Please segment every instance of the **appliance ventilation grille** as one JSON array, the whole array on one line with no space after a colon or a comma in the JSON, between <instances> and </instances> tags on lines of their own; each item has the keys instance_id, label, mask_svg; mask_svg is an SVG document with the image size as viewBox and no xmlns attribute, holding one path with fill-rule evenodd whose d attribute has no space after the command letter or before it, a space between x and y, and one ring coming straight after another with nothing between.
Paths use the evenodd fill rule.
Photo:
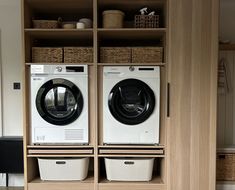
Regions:
<instances>
[{"instance_id":1,"label":"appliance ventilation grille","mask_svg":"<svg viewBox=\"0 0 235 190\"><path fill-rule=\"evenodd\" d=\"M65 132L65 140L83 140L84 138L84 130L82 129L66 129Z\"/></svg>"}]
</instances>

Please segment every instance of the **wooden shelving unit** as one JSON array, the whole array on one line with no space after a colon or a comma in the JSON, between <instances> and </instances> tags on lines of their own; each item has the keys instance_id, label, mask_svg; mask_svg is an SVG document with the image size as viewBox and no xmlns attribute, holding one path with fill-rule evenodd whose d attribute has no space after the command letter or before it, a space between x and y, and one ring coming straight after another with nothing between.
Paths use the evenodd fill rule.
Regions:
<instances>
[{"instance_id":1,"label":"wooden shelving unit","mask_svg":"<svg viewBox=\"0 0 235 190\"><path fill-rule=\"evenodd\" d=\"M97 0L21 0L23 17L24 54L24 67L23 71L25 75L24 85L24 156L25 178L25 190L39 190L43 189L52 190L121 190L190 190L194 189L215 190L216 134L216 115L218 43L218 20L219 0L210 1L198 0L196 4L194 0ZM32 63L31 48L36 45L45 46L76 46L93 47L94 53L93 62L87 63L89 72L89 133L89 146L34 146L30 144L30 114L29 110L30 104L29 99L30 95L29 78L30 65L39 63ZM99 57L99 50L102 46L126 46L164 46L164 58L162 63L143 63L143 65L159 65L161 72L160 131L160 144L147 146L109 145L103 144L102 131L102 71L105 66L132 65L142 65L135 63L127 64L101 63ZM148 182L111 182L105 179L104 157L123 157L121 156L142 157L155 157L153 179ZM37 160L37 156L44 157L90 157L89 177L83 181L57 181L49 182L40 180ZM32 19L42 19L57 20L60 16L65 21L74 21L85 17L93 20L93 28L85 30L70 30L56 29L50 30L32 29ZM133 18L137 10L147 6L158 11L161 17L159 29L134 29ZM102 29L102 11L112 9L118 9L125 12L124 28L114 29ZM234 50L234 44L219 48ZM156 153L162 149L162 154ZM98 151L103 150L105 154ZM126 152L131 149L131 153Z\"/></svg>"},{"instance_id":2,"label":"wooden shelving unit","mask_svg":"<svg viewBox=\"0 0 235 190\"><path fill-rule=\"evenodd\" d=\"M219 47L220 51L227 50L231 50L231 51L235 50L235 44L220 44Z\"/></svg>"},{"instance_id":3,"label":"wooden shelving unit","mask_svg":"<svg viewBox=\"0 0 235 190\"><path fill-rule=\"evenodd\" d=\"M118 189L141 190L145 189L150 190L166 190L167 157L166 152L167 147L166 140L166 109L167 73L168 65L166 57L167 53L167 39L168 29L167 22L168 0L121 0L117 1L111 0L22 0L22 7L24 15L23 24L24 44L25 58L24 62L25 70L25 126L24 130L25 174L25 190L39 190L43 189L52 190L56 189L65 190L75 190L79 189L84 190L103 190ZM29 97L30 89L28 84L29 80L29 71L31 65L38 65L42 63L32 63L31 48L37 45L42 46L76 46L93 47L94 53L93 63L83 63L89 66L89 101L90 141L89 145L80 146L76 145L34 145L30 144L30 122L29 101L27 97ZM160 145L150 145L146 146L142 145L104 145L102 141L102 108L100 99L102 96L102 76L101 72L104 66L161 66L161 120ZM157 160L153 168L158 168L158 173L154 173L152 181L146 182L111 182L106 179L103 167L105 157L135 157L146 158L153 157ZM56 181L50 182L40 180L37 159L39 157L47 158L66 157L89 157L90 161L89 176L83 181ZM160 46L164 47L164 60L160 63L100 63L99 58L99 48L106 45L112 45L117 46L121 44L123 46ZM93 28L89 29L34 29L32 26L32 19L57 19L60 17L65 21L77 20L85 17L93 20ZM161 18L160 28L148 28L144 29L138 28L134 28L133 17L137 10L146 5L159 11ZM116 8L126 12L126 16L124 24L124 28L114 29L106 29L102 28L101 16L103 10ZM47 64L58 64L56 63L44 63ZM58 63L68 65L69 63ZM79 63L70 63L73 64L81 64Z\"/></svg>"}]
</instances>

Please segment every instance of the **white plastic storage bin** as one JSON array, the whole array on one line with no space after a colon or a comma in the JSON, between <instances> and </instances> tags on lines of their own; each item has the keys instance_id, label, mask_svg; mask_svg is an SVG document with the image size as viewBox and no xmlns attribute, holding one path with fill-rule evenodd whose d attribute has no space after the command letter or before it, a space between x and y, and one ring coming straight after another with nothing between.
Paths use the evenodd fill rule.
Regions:
<instances>
[{"instance_id":1,"label":"white plastic storage bin","mask_svg":"<svg viewBox=\"0 0 235 190\"><path fill-rule=\"evenodd\" d=\"M38 158L40 176L41 180L83 180L87 177L88 171L89 162L89 158L45 158L47 159L42 158Z\"/></svg>"},{"instance_id":2,"label":"white plastic storage bin","mask_svg":"<svg viewBox=\"0 0 235 190\"><path fill-rule=\"evenodd\" d=\"M154 158L127 158L129 159L123 158L105 158L105 167L106 171L107 179L111 181L149 181L152 179L152 175L154 162Z\"/></svg>"}]
</instances>

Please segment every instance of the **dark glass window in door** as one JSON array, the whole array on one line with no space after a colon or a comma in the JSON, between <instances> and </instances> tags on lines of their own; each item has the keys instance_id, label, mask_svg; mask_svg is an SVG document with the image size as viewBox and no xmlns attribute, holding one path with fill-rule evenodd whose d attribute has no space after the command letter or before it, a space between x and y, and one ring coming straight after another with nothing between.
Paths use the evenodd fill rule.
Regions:
<instances>
[{"instance_id":1,"label":"dark glass window in door","mask_svg":"<svg viewBox=\"0 0 235 190\"><path fill-rule=\"evenodd\" d=\"M65 79L56 78L58 79L53 79L47 82L43 85L42 85L37 94L36 102L36 106L39 113L43 119L52 124L59 125L66 125L71 123L77 119L81 113L83 108L83 99L82 94L79 88L74 84L70 81L69 81Z\"/></svg>"},{"instance_id":2,"label":"dark glass window in door","mask_svg":"<svg viewBox=\"0 0 235 190\"><path fill-rule=\"evenodd\" d=\"M111 91L109 95L108 103L109 109L114 118L118 120L120 122L124 124L131 125L136 125L141 123L147 120L153 112L154 111L155 103L155 97L154 93L150 87L147 84L140 80L134 79L128 79L121 81L114 86Z\"/></svg>"}]
</instances>

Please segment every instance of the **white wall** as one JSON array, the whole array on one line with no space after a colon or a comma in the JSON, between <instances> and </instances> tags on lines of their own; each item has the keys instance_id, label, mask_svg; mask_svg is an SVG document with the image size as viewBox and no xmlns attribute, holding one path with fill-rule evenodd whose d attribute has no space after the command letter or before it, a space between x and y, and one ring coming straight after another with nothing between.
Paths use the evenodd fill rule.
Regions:
<instances>
[{"instance_id":1,"label":"white wall","mask_svg":"<svg viewBox=\"0 0 235 190\"><path fill-rule=\"evenodd\" d=\"M22 82L22 48L21 27L21 23L20 0L0 0L0 19L1 41L1 45L2 79L2 90L3 126L3 136L18 136L23 134L22 123L23 116L22 109L22 90L13 90L13 82Z\"/></svg>"},{"instance_id":2,"label":"white wall","mask_svg":"<svg viewBox=\"0 0 235 190\"><path fill-rule=\"evenodd\" d=\"M22 49L21 26L21 0L0 0L0 38L0 61L2 72L1 83L2 105L0 105L2 109L2 120L0 116L2 125L0 129L2 131L3 128L3 136L22 136L23 132L23 117L22 90L13 90L13 82L22 82ZM15 175L11 174L9 180L9 186L23 186L23 175ZM5 186L5 175L0 174L0 186Z\"/></svg>"},{"instance_id":3,"label":"white wall","mask_svg":"<svg viewBox=\"0 0 235 190\"><path fill-rule=\"evenodd\" d=\"M220 0L220 38L224 40L229 40L234 43L235 43L235 20L234 22L235 16L235 1L233 0Z\"/></svg>"}]
</instances>

